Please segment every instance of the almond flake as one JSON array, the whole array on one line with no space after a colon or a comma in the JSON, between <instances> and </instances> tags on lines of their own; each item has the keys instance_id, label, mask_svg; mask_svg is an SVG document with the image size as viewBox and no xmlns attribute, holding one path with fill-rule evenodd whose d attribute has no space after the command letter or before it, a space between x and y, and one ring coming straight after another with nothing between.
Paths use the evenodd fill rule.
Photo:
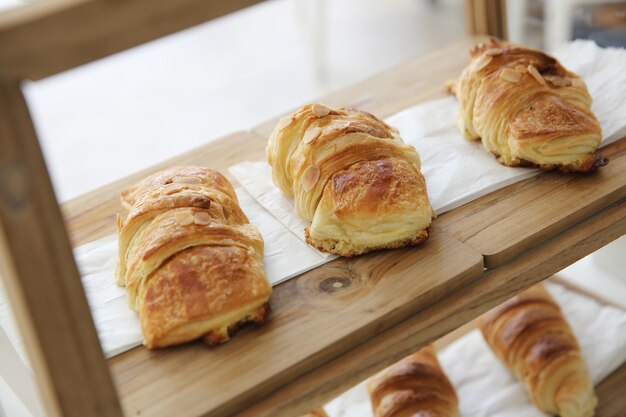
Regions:
<instances>
[{"instance_id":1,"label":"almond flake","mask_svg":"<svg viewBox=\"0 0 626 417\"><path fill-rule=\"evenodd\" d=\"M320 175L320 169L315 166L311 166L307 168L302 176L302 181L301 179L302 186L305 191L308 191L312 189L319 179Z\"/></svg>"},{"instance_id":2,"label":"almond flake","mask_svg":"<svg viewBox=\"0 0 626 417\"><path fill-rule=\"evenodd\" d=\"M293 120L293 118L290 114L289 116L285 116L280 119L278 123L277 128L279 131L283 129L289 125Z\"/></svg>"},{"instance_id":3,"label":"almond flake","mask_svg":"<svg viewBox=\"0 0 626 417\"><path fill-rule=\"evenodd\" d=\"M493 56L502 54L503 50L499 48L490 48L485 51L484 54L488 56Z\"/></svg>"},{"instance_id":4,"label":"almond flake","mask_svg":"<svg viewBox=\"0 0 626 417\"><path fill-rule=\"evenodd\" d=\"M486 55L482 55L475 61L475 65L474 69L475 71L479 71L481 70L489 64L493 59L491 56Z\"/></svg>"},{"instance_id":5,"label":"almond flake","mask_svg":"<svg viewBox=\"0 0 626 417\"><path fill-rule=\"evenodd\" d=\"M193 216L193 222L198 225L208 225L212 222L211 216L206 212L201 212L196 212Z\"/></svg>"},{"instance_id":6,"label":"almond flake","mask_svg":"<svg viewBox=\"0 0 626 417\"><path fill-rule=\"evenodd\" d=\"M194 222L194 218L188 211L180 212L181 211L174 213L174 216L176 220L180 225L185 226L192 224Z\"/></svg>"},{"instance_id":7,"label":"almond flake","mask_svg":"<svg viewBox=\"0 0 626 417\"><path fill-rule=\"evenodd\" d=\"M193 176L182 176L174 179L173 180L174 183L187 184L193 185L194 184L198 184L202 183L201 179L197 177Z\"/></svg>"},{"instance_id":8,"label":"almond flake","mask_svg":"<svg viewBox=\"0 0 626 417\"><path fill-rule=\"evenodd\" d=\"M545 79L543 77L536 68L532 65L528 65L527 69L530 74L536 81L545 86L547 86Z\"/></svg>"},{"instance_id":9,"label":"almond flake","mask_svg":"<svg viewBox=\"0 0 626 417\"><path fill-rule=\"evenodd\" d=\"M324 105L319 103L314 103L311 108L313 113L316 117L321 118L327 116L330 112L330 108Z\"/></svg>"},{"instance_id":10,"label":"almond flake","mask_svg":"<svg viewBox=\"0 0 626 417\"><path fill-rule=\"evenodd\" d=\"M516 71L509 68L505 68L501 71L500 76L500 78L510 82L519 82L521 78L522 74Z\"/></svg>"},{"instance_id":11,"label":"almond flake","mask_svg":"<svg viewBox=\"0 0 626 417\"><path fill-rule=\"evenodd\" d=\"M308 144L309 143L313 141L319 137L322 131L318 128L314 127L306 130L306 131L303 138L303 142Z\"/></svg>"},{"instance_id":12,"label":"almond flake","mask_svg":"<svg viewBox=\"0 0 626 417\"><path fill-rule=\"evenodd\" d=\"M547 81L556 86L563 87L572 85L572 80L569 78L560 77L556 76L552 76L546 78Z\"/></svg>"}]
</instances>

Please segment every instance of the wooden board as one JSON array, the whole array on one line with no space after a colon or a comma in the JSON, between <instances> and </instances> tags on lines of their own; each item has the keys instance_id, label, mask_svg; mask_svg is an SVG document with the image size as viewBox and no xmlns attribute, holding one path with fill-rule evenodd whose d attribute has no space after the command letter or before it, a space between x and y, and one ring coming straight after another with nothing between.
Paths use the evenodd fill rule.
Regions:
<instances>
[{"instance_id":1,"label":"wooden board","mask_svg":"<svg viewBox=\"0 0 626 417\"><path fill-rule=\"evenodd\" d=\"M436 221L436 227L474 248L485 256L485 267L493 268L533 247L555 233L589 216L626 195L626 139L604 149L602 153L610 159L610 164L592 175L567 175L556 173L549 173L512 185L443 215ZM419 58L333 94L321 97L319 101L338 106L357 107L383 118L413 105L445 96L443 82L457 77L468 62L468 49L483 38L472 38L454 44L437 52ZM277 122L275 118L252 129L267 138Z\"/></svg>"},{"instance_id":2,"label":"wooden board","mask_svg":"<svg viewBox=\"0 0 626 417\"><path fill-rule=\"evenodd\" d=\"M238 414L237 417L289 417L335 397L374 373L475 318L516 294L545 279L591 252L609 243L626 232L626 201L604 211L600 214L562 232L534 248L528 253L494 270L486 271L482 278L458 290L399 324L327 363L323 367L304 375ZM626 402L626 398L622 398L622 406Z\"/></svg>"},{"instance_id":3,"label":"wooden board","mask_svg":"<svg viewBox=\"0 0 626 417\"><path fill-rule=\"evenodd\" d=\"M209 350L200 344L154 352L139 348L116 357L110 361L126 413L132 415L195 415L209 408L216 416L233 410L244 401L265 395L301 373L306 372L337 355L344 353L373 335L399 322L452 291L478 278L483 270L481 255L444 234L434 235L424 246L411 249L382 252L352 259L340 259L278 286L272 298L273 316L267 325L245 332L226 345L215 350ZM236 133L71 201L63 206L71 236L76 244L82 243L114 232L121 190L152 172L168 166L190 164L207 165L227 174L227 167L241 160L263 158L266 140L251 133ZM184 412L179 410L184 397Z\"/></svg>"},{"instance_id":4,"label":"wooden board","mask_svg":"<svg viewBox=\"0 0 626 417\"><path fill-rule=\"evenodd\" d=\"M412 315L438 299L476 279L483 270L481 256L444 235L434 235L423 247L377 253L352 259L339 259L277 286L271 300L272 314L269 323L240 334L227 344L211 351L199 343L187 346L155 352L140 348L111 359L112 368L125 411L129 415L156 416L195 416L212 409L207 415L229 415L247 402L259 399L303 373L313 370L337 355L348 352L356 346Z\"/></svg>"},{"instance_id":5,"label":"wooden board","mask_svg":"<svg viewBox=\"0 0 626 417\"><path fill-rule=\"evenodd\" d=\"M602 153L610 159L610 163L592 175L568 175L557 173L544 173L500 190L465 205L453 211L440 216L437 223L440 229L484 254L486 267L492 268L529 249L557 232L578 222L626 196L626 138L603 149Z\"/></svg>"},{"instance_id":6,"label":"wooden board","mask_svg":"<svg viewBox=\"0 0 626 417\"><path fill-rule=\"evenodd\" d=\"M37 80L93 61L227 14L259 2L262 0L141 0L108 1L98 0L43 0L0 13L0 73L22 79Z\"/></svg>"}]
</instances>

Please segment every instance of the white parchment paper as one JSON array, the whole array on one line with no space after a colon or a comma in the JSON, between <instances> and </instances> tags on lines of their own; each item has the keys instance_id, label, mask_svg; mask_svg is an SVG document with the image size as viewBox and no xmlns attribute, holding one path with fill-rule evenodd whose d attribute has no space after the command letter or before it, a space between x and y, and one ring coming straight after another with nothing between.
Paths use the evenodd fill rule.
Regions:
<instances>
[{"instance_id":1,"label":"white parchment paper","mask_svg":"<svg viewBox=\"0 0 626 417\"><path fill-rule=\"evenodd\" d=\"M460 400L460 414L464 417L543 417L547 415L534 407L521 384L496 357L484 340L479 330L475 329L444 348L438 354L440 363L454 385ZM617 368L626 360L626 312L615 307L602 304L593 299L554 283L546 283L547 289L560 305L581 346L582 352L590 371L593 380L596 385ZM331 417L373 417L365 381L334 400L325 407Z\"/></svg>"}]
</instances>

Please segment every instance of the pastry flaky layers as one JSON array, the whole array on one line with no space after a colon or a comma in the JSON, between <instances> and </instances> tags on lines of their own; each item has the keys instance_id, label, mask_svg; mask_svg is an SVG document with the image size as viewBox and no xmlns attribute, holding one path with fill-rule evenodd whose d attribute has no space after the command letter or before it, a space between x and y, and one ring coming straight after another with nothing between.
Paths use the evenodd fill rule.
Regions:
<instances>
[{"instance_id":1,"label":"pastry flaky layers","mask_svg":"<svg viewBox=\"0 0 626 417\"><path fill-rule=\"evenodd\" d=\"M320 407L321 408L317 408L304 415L300 417L328 417L328 415L324 410L324 409Z\"/></svg>"},{"instance_id":2,"label":"pastry flaky layers","mask_svg":"<svg viewBox=\"0 0 626 417\"><path fill-rule=\"evenodd\" d=\"M602 133L598 121L590 109L592 100L584 82L579 76L567 70L554 58L540 51L494 40L478 45L471 50L472 61L452 88L460 103L459 126L467 140L481 140L485 148L497 156L499 162L508 166L532 165L547 170L558 169L564 172L588 172L608 162L595 152L601 143Z\"/></svg>"},{"instance_id":3,"label":"pastry flaky layers","mask_svg":"<svg viewBox=\"0 0 626 417\"><path fill-rule=\"evenodd\" d=\"M537 285L505 302L481 317L478 324L486 341L493 351L524 385L534 403L545 412L563 417L593 417L597 400L588 370L573 332L564 318L558 306L542 285Z\"/></svg>"},{"instance_id":4,"label":"pastry flaky layers","mask_svg":"<svg viewBox=\"0 0 626 417\"><path fill-rule=\"evenodd\" d=\"M268 302L272 289L264 273L263 258L263 240L257 229L251 225L240 207L235 193L229 181L218 172L203 167L176 167L152 175L122 193L122 203L130 212L124 221L118 214L119 248L119 260L116 275L117 283L126 287L130 309L138 311L145 345L149 348L165 347L201 338L210 346L228 340L230 333L246 322L263 322L268 312Z\"/></svg>"},{"instance_id":5,"label":"pastry flaky layers","mask_svg":"<svg viewBox=\"0 0 626 417\"><path fill-rule=\"evenodd\" d=\"M294 199L297 213L312 224L304 230L307 242L320 250L346 256L358 255L372 250L418 244L426 240L433 213L427 196L425 180L420 171L420 160L415 148L404 143L395 129L368 113L352 109L332 108L316 103L305 107L281 120L270 137L267 148L268 161L272 168L273 181L285 194Z\"/></svg>"},{"instance_id":6,"label":"pastry flaky layers","mask_svg":"<svg viewBox=\"0 0 626 417\"><path fill-rule=\"evenodd\" d=\"M375 417L459 417L458 400L455 390L439 363L433 346L429 345L378 373L369 380L367 386Z\"/></svg>"}]
</instances>

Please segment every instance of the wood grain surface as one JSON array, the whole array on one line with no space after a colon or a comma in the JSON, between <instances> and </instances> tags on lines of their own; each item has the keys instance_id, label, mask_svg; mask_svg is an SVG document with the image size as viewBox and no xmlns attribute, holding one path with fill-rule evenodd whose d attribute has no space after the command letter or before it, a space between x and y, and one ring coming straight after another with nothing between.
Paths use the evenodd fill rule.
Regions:
<instances>
[{"instance_id":1,"label":"wood grain surface","mask_svg":"<svg viewBox=\"0 0 626 417\"><path fill-rule=\"evenodd\" d=\"M27 107L17 80L1 79L0 87L0 270L46 409L51 416L79 417L87 416L120 417L122 412L94 326L67 235Z\"/></svg>"},{"instance_id":2,"label":"wood grain surface","mask_svg":"<svg viewBox=\"0 0 626 417\"><path fill-rule=\"evenodd\" d=\"M302 374L315 369L338 355L345 353L479 277L483 270L481 255L443 234L433 235L423 246L409 249L381 252L350 259L339 259L277 286L271 300L272 314L268 323L238 335L226 345L212 351L199 343L153 352L139 348L113 358L110 362L127 415L162 416L230 415L248 403L256 401Z\"/></svg>"},{"instance_id":3,"label":"wood grain surface","mask_svg":"<svg viewBox=\"0 0 626 417\"><path fill-rule=\"evenodd\" d=\"M521 256L506 264L483 274L482 278L450 294L396 326L374 337L343 355L337 357L316 370L304 375L238 414L237 417L288 417L330 400L374 373L475 318L514 295L547 278L563 268L626 233L626 200L599 213L599 214L564 231L536 247L525 256ZM620 383L626 382L626 371L620 370L607 387L601 386L604 400L600 407L612 416L618 416L626 407L626 398L607 391L614 389Z\"/></svg>"},{"instance_id":4,"label":"wood grain surface","mask_svg":"<svg viewBox=\"0 0 626 417\"><path fill-rule=\"evenodd\" d=\"M33 3L0 13L0 73L22 79L37 80L113 54L175 32L227 14L259 2L259 0L144 0L105 1L101 0L46 0Z\"/></svg>"},{"instance_id":5,"label":"wood grain surface","mask_svg":"<svg viewBox=\"0 0 626 417\"><path fill-rule=\"evenodd\" d=\"M438 220L437 225L443 231L474 248L485 256L485 264L487 268L492 268L522 253L561 230L577 222L590 216L599 210L626 196L626 138L603 149L602 153L610 159L610 164L589 175L568 175L555 172L545 173L499 190L443 215Z\"/></svg>"}]
</instances>

